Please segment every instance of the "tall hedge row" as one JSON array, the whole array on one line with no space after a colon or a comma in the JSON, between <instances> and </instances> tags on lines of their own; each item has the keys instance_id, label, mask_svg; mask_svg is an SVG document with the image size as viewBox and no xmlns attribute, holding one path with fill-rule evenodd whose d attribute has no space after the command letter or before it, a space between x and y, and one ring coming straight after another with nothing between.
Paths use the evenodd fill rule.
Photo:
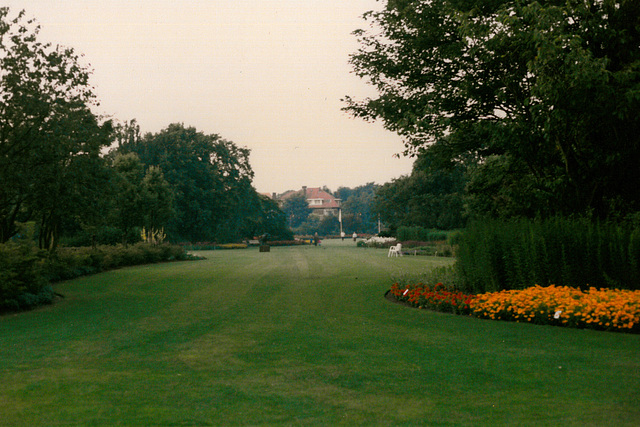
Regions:
<instances>
[{"instance_id":1,"label":"tall hedge row","mask_svg":"<svg viewBox=\"0 0 640 427\"><path fill-rule=\"evenodd\" d=\"M472 222L460 237L457 267L460 273L465 290L476 293L489 292L510 289L521 289L535 284L544 285L554 284L587 287L611 287L636 290L640 288L640 228L610 223L595 223L586 219L570 219L557 217L545 220L513 220L509 221L487 220Z\"/></svg>"}]
</instances>

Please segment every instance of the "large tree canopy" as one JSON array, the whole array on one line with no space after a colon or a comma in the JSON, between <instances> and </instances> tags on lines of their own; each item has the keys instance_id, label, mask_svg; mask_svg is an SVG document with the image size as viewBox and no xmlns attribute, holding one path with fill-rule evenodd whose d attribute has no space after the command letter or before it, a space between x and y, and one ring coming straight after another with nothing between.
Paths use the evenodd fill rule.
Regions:
<instances>
[{"instance_id":1,"label":"large tree canopy","mask_svg":"<svg viewBox=\"0 0 640 427\"><path fill-rule=\"evenodd\" d=\"M290 196L283 201L282 209L286 216L290 227L295 228L303 224L309 217L312 211L309 207L305 194L300 192Z\"/></svg>"},{"instance_id":2,"label":"large tree canopy","mask_svg":"<svg viewBox=\"0 0 640 427\"><path fill-rule=\"evenodd\" d=\"M364 185L353 188L342 187L338 188L337 193L342 202L341 208L342 210L343 228L349 234L353 232L362 233L376 233L378 230L378 217L371 209L372 204L376 193L381 186L371 182Z\"/></svg>"},{"instance_id":3,"label":"large tree canopy","mask_svg":"<svg viewBox=\"0 0 640 427\"><path fill-rule=\"evenodd\" d=\"M5 242L15 234L17 221L36 220L40 222L39 236L41 247L54 248L59 234L59 230L64 217L86 217L95 214L96 201L101 197L101 191L107 180L99 150L110 143L111 126L109 122L102 124L89 108L96 103L89 81L89 71L80 64L78 56L72 50L41 43L38 39L39 27L32 21L25 20L22 12L10 20L8 8L0 8L0 242Z\"/></svg>"},{"instance_id":4,"label":"large tree canopy","mask_svg":"<svg viewBox=\"0 0 640 427\"><path fill-rule=\"evenodd\" d=\"M144 165L157 168L169 184L175 197L175 214L168 222L167 236L170 240L201 241L233 241L245 237L252 237L257 233L267 232L284 237L288 236L284 216L277 213L277 207L260 198L252 186L253 172L249 163L249 149L239 147L216 134L208 135L181 124L172 124L156 134L148 133L141 138L136 123L132 122L120 128L117 136L119 153L135 153Z\"/></svg>"},{"instance_id":5,"label":"large tree canopy","mask_svg":"<svg viewBox=\"0 0 640 427\"><path fill-rule=\"evenodd\" d=\"M166 226L169 239L196 241L212 240L231 241L265 232L284 238L291 237L283 215L275 204L259 196L252 185L253 172L249 164L249 151L223 139L218 135L207 135L179 124L172 124L160 132L142 137L135 121L113 128L111 121L103 121L90 111L97 103L89 79L90 73L73 50L39 42L39 27L34 21L26 20L23 11L10 19L9 8L0 8L0 244L18 234L20 222L36 222L40 247L55 248L61 235L72 241L86 243L86 237L101 231L111 242L111 228L126 240L140 235L139 230L143 226L155 235ZM100 154L115 139L119 148L106 157Z\"/></svg>"},{"instance_id":6,"label":"large tree canopy","mask_svg":"<svg viewBox=\"0 0 640 427\"><path fill-rule=\"evenodd\" d=\"M600 216L640 209L640 134L640 2L633 0L490 0L387 0L384 10L365 13L371 29L355 31L362 46L350 59L357 75L368 80L379 91L377 98L360 100L346 98L348 112L368 120L381 120L387 128L404 136L408 154L429 146L432 155L452 161L473 160L477 163L469 190L481 193L475 207L497 216L550 214L557 212L593 212Z\"/></svg>"}]
</instances>

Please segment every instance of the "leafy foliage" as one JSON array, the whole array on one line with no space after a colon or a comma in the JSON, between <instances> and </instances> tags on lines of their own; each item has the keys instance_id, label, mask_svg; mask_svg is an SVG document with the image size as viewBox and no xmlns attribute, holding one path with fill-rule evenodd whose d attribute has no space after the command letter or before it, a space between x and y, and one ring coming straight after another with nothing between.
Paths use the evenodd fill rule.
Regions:
<instances>
[{"instance_id":1,"label":"leafy foliage","mask_svg":"<svg viewBox=\"0 0 640 427\"><path fill-rule=\"evenodd\" d=\"M282 205L282 209L288 219L290 227L295 228L303 224L309 217L312 211L309 207L308 203L304 194L300 193L296 193L286 198Z\"/></svg>"},{"instance_id":2,"label":"leafy foliage","mask_svg":"<svg viewBox=\"0 0 640 427\"><path fill-rule=\"evenodd\" d=\"M440 230L428 229L421 227L416 226L414 227L401 227L398 229L397 238L398 240L403 242L409 240L426 241L424 242L433 241L443 241L447 240L448 233Z\"/></svg>"},{"instance_id":3,"label":"leafy foliage","mask_svg":"<svg viewBox=\"0 0 640 427\"><path fill-rule=\"evenodd\" d=\"M374 233L378 231L378 218L377 213L372 210L372 207L375 195L380 186L372 182L364 185L353 188L340 187L337 191L339 198L342 199L342 209L343 229L350 232L363 233Z\"/></svg>"},{"instance_id":4,"label":"leafy foliage","mask_svg":"<svg viewBox=\"0 0 640 427\"><path fill-rule=\"evenodd\" d=\"M5 242L17 233L16 223L36 219L40 222L39 247L52 249L56 247L65 218L87 218L98 215L102 190L108 181L99 151L110 143L111 122L101 124L90 108L96 101L88 81L89 73L72 49L51 46L38 41L39 28L34 21L24 19L24 12L10 20L8 8L0 8L0 183L0 242Z\"/></svg>"},{"instance_id":5,"label":"leafy foliage","mask_svg":"<svg viewBox=\"0 0 640 427\"><path fill-rule=\"evenodd\" d=\"M464 215L465 187L467 180L465 167L460 164L446 168L440 167L434 162L430 153L423 151L417 158L410 176L401 177L383 185L376 191L372 206L372 211L379 214L381 218L390 229L395 230L401 227L419 226L427 228L448 229L460 228L464 226L466 219Z\"/></svg>"},{"instance_id":6,"label":"leafy foliage","mask_svg":"<svg viewBox=\"0 0 640 427\"><path fill-rule=\"evenodd\" d=\"M599 217L622 215L640 209L640 175L637 166L640 161L640 52L640 3L628 0L582 2L566 1L526 1L388 0L383 10L364 14L372 29L355 31L362 46L351 58L355 73L370 82L378 91L378 97L360 101L347 97L347 111L366 120L382 120L386 127L404 137L408 154L424 149L444 162L463 163L473 167L469 192L474 198L469 205L471 214L497 217L551 215L558 213L593 212Z\"/></svg>"},{"instance_id":7,"label":"leafy foliage","mask_svg":"<svg viewBox=\"0 0 640 427\"><path fill-rule=\"evenodd\" d=\"M0 311L9 310L14 310L30 308L43 302L51 302L52 295L50 288L46 288L48 283L44 274L44 264L45 256L44 251L37 249L32 243L25 241L0 244Z\"/></svg>"},{"instance_id":8,"label":"leafy foliage","mask_svg":"<svg viewBox=\"0 0 640 427\"><path fill-rule=\"evenodd\" d=\"M535 284L542 285L561 284L586 288L590 286L638 289L637 279L640 275L640 230L637 226L606 223L594 223L586 219L566 219L557 217L552 219L532 221L522 219L509 221L487 220L473 222L461 235L457 266L465 283L466 290L477 293L514 289L522 289Z\"/></svg>"},{"instance_id":9,"label":"leafy foliage","mask_svg":"<svg viewBox=\"0 0 640 427\"><path fill-rule=\"evenodd\" d=\"M248 211L244 219L243 232L243 236L250 238L268 234L270 239L283 240L289 240L294 238L291 230L287 225L287 217L276 201L267 196L254 193L250 193L247 201L252 202L248 207Z\"/></svg>"},{"instance_id":10,"label":"leafy foliage","mask_svg":"<svg viewBox=\"0 0 640 427\"><path fill-rule=\"evenodd\" d=\"M137 124L133 121L119 129L117 154L135 154L147 168L146 187L154 189L154 195L145 202L147 227L157 228L166 221L167 237L173 241L234 241L266 232L285 238L289 238L284 219L276 204L257 194L251 183L253 172L249 163L249 149L239 147L215 134L208 135L181 124L173 124L156 134L147 134L140 138Z\"/></svg>"},{"instance_id":11,"label":"leafy foliage","mask_svg":"<svg viewBox=\"0 0 640 427\"><path fill-rule=\"evenodd\" d=\"M49 285L53 282L71 279L82 276L125 266L190 259L183 248L175 245L155 245L142 243L126 246L98 246L94 248L58 248L54 253L39 249L30 241L22 239L18 241L0 244L0 312L22 310L53 302L54 293Z\"/></svg>"}]
</instances>

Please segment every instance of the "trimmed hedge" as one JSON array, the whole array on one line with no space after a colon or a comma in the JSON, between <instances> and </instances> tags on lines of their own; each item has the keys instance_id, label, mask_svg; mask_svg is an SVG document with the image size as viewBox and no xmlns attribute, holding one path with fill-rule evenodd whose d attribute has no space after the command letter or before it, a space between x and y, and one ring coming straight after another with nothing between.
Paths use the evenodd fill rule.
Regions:
<instances>
[{"instance_id":1,"label":"trimmed hedge","mask_svg":"<svg viewBox=\"0 0 640 427\"><path fill-rule=\"evenodd\" d=\"M466 292L481 293L513 289L523 289L536 284L542 286L560 284L587 289L591 286L619 288L633 290L640 289L640 228L610 223L598 223L583 219L570 219L557 217L545 220L528 220L524 219L508 221L486 220L471 223L460 237L460 244L457 264Z\"/></svg>"},{"instance_id":2,"label":"trimmed hedge","mask_svg":"<svg viewBox=\"0 0 640 427\"><path fill-rule=\"evenodd\" d=\"M400 226L397 231L397 241L442 241L447 240L448 234L446 231L437 230L429 229L418 226L409 227L405 226Z\"/></svg>"},{"instance_id":3,"label":"trimmed hedge","mask_svg":"<svg viewBox=\"0 0 640 427\"><path fill-rule=\"evenodd\" d=\"M121 267L175 260L184 260L189 258L183 248L175 245L156 245L140 243L126 247L122 246L99 246L95 248L58 248L53 254L40 250L32 243L25 241L0 244L0 312L24 310L52 302L55 295L50 285L53 282L67 280L86 275Z\"/></svg>"}]
</instances>

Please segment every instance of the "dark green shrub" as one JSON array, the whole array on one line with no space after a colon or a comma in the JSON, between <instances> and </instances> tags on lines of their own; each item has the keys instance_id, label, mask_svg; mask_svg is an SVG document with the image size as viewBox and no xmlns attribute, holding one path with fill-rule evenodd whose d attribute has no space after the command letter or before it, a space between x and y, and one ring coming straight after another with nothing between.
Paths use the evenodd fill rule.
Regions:
<instances>
[{"instance_id":1,"label":"dark green shrub","mask_svg":"<svg viewBox=\"0 0 640 427\"><path fill-rule=\"evenodd\" d=\"M100 271L98 266L96 266L89 252L82 248L58 248L55 252L48 254L46 266L46 273L47 279L53 282L71 279Z\"/></svg>"},{"instance_id":2,"label":"dark green shrub","mask_svg":"<svg viewBox=\"0 0 640 427\"><path fill-rule=\"evenodd\" d=\"M402 242L407 241L441 241L447 239L447 232L438 230L429 229L417 226L410 227L404 226L400 226L397 231L397 240Z\"/></svg>"},{"instance_id":3,"label":"dark green shrub","mask_svg":"<svg viewBox=\"0 0 640 427\"><path fill-rule=\"evenodd\" d=\"M191 259L181 246L167 244L157 245L142 243L129 246L106 246L74 248L59 248L51 253L37 249L34 244L24 241L14 243L0 244L0 311L21 310L52 302L54 294L48 283L71 279L81 276L121 267L156 262Z\"/></svg>"},{"instance_id":4,"label":"dark green shrub","mask_svg":"<svg viewBox=\"0 0 640 427\"><path fill-rule=\"evenodd\" d=\"M16 298L17 304L13 310L23 310L35 307L52 303L54 298L54 293L52 288L50 285L46 285L36 294L31 293L27 292L21 294Z\"/></svg>"},{"instance_id":5,"label":"dark green shrub","mask_svg":"<svg viewBox=\"0 0 640 427\"><path fill-rule=\"evenodd\" d=\"M39 299L50 302L52 298L46 298L50 293L45 288L49 284L44 274L45 257L46 253L40 250L32 243L23 241L0 244L0 311L19 310L32 307Z\"/></svg>"},{"instance_id":6,"label":"dark green shrub","mask_svg":"<svg viewBox=\"0 0 640 427\"><path fill-rule=\"evenodd\" d=\"M497 291L507 289L520 289L536 284L544 286L552 284L585 287L614 287L628 289L639 289L640 232L638 228L609 223L595 223L585 219L568 219L559 217L545 220L529 220L523 219L508 221L487 220L471 223L460 237L460 246L457 265L467 290L477 293Z\"/></svg>"},{"instance_id":7,"label":"dark green shrub","mask_svg":"<svg viewBox=\"0 0 640 427\"><path fill-rule=\"evenodd\" d=\"M383 230L377 235L380 237L396 237L394 232L391 230Z\"/></svg>"}]
</instances>

